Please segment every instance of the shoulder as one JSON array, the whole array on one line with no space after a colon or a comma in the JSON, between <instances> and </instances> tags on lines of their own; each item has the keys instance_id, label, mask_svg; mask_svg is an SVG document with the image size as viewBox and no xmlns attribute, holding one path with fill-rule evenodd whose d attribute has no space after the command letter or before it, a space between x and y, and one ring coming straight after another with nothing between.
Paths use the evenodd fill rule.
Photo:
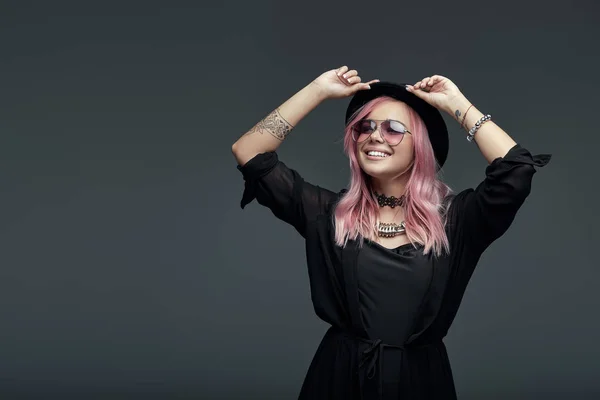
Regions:
<instances>
[{"instance_id":1,"label":"shoulder","mask_svg":"<svg viewBox=\"0 0 600 400\"><path fill-rule=\"evenodd\" d=\"M459 226L460 221L465 209L465 204L467 203L469 196L475 191L471 188L468 188L456 193L449 194L443 199L441 207L441 213L445 221L447 233L454 237Z\"/></svg>"},{"instance_id":2,"label":"shoulder","mask_svg":"<svg viewBox=\"0 0 600 400\"><path fill-rule=\"evenodd\" d=\"M349 191L345 188L340 190L334 191L336 190L323 190L321 194L321 198L323 205L323 214L332 217L334 214L337 206L340 201L345 195Z\"/></svg>"}]
</instances>

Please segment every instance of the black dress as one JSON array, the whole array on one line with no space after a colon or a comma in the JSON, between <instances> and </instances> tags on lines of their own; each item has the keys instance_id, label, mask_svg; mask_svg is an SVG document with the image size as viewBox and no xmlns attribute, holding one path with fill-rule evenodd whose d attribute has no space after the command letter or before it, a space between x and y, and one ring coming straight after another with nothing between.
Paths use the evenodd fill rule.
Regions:
<instances>
[{"instance_id":1,"label":"black dress","mask_svg":"<svg viewBox=\"0 0 600 400\"><path fill-rule=\"evenodd\" d=\"M416 247L409 243L393 249L389 249L375 242L368 242L358 256L357 267L357 276L360 308L362 321L369 336L379 338L386 343L403 343L408 340L413 324L418 320L419 308L425 297L432 277L431 256L422 254L423 248L420 244ZM390 350L383 354L386 359L381 362L387 366L382 377L382 393L384 399L398 399L401 381L401 352Z\"/></svg>"},{"instance_id":2,"label":"black dress","mask_svg":"<svg viewBox=\"0 0 600 400\"><path fill-rule=\"evenodd\" d=\"M504 156L493 161L486 169L486 178L474 189L466 189L446 199L450 202L445 230L450 243L450 253L439 257L423 254L420 245L415 248L408 244L395 249L388 249L374 242L366 241L361 248L355 240L342 249L334 243L333 211L336 203L345 191L333 192L307 182L295 171L279 161L276 152L259 154L243 166L238 166L245 180L245 188L241 204L242 208L254 199L271 210L275 216L293 226L305 240L306 256L313 306L317 316L330 325L314 355L299 393L299 399L321 400L386 399L457 399L444 339L457 312L468 282L483 251L507 230L530 191L535 168L547 165L551 156L547 154L534 156L517 144Z\"/></svg>"}]
</instances>

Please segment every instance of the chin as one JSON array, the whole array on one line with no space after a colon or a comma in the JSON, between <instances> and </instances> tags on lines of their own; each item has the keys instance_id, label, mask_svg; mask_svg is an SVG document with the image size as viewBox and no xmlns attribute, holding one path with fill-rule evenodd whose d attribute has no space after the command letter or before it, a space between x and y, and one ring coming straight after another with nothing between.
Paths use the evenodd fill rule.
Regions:
<instances>
[{"instance_id":1,"label":"chin","mask_svg":"<svg viewBox=\"0 0 600 400\"><path fill-rule=\"evenodd\" d=\"M390 178L394 176L393 170L388 167L382 166L378 166L362 165L361 167L364 173L373 178L382 179Z\"/></svg>"},{"instance_id":2,"label":"chin","mask_svg":"<svg viewBox=\"0 0 600 400\"><path fill-rule=\"evenodd\" d=\"M380 180L386 180L391 179L396 176L395 175L389 171L376 171L372 169L363 169L366 175L367 175L372 178Z\"/></svg>"},{"instance_id":3,"label":"chin","mask_svg":"<svg viewBox=\"0 0 600 400\"><path fill-rule=\"evenodd\" d=\"M402 165L395 165L386 161L393 161L391 160L385 160L372 162L369 160L360 160L359 164L364 173L373 178L380 179L393 179L410 172L410 170L406 170L409 165L402 163Z\"/></svg>"}]
</instances>

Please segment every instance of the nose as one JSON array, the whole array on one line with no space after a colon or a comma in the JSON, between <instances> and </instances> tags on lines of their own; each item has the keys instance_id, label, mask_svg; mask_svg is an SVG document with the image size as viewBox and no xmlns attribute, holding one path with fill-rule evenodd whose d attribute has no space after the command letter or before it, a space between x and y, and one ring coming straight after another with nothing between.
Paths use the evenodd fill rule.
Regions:
<instances>
[{"instance_id":1,"label":"nose","mask_svg":"<svg viewBox=\"0 0 600 400\"><path fill-rule=\"evenodd\" d=\"M380 126L377 126L370 136L371 141L372 140L375 140L381 143L384 143L385 141L382 134L381 133Z\"/></svg>"}]
</instances>

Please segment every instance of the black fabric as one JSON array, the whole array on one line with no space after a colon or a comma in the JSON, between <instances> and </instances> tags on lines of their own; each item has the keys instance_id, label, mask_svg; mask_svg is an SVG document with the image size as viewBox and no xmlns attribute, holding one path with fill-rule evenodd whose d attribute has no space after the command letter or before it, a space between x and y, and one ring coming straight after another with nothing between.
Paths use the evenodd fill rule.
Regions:
<instances>
[{"instance_id":1,"label":"black fabric","mask_svg":"<svg viewBox=\"0 0 600 400\"><path fill-rule=\"evenodd\" d=\"M408 339L412 326L418 315L420 304L424 298L432 277L431 254L423 255L423 247L420 245L415 248L411 243L390 250L375 242L367 241L365 246L358 256L357 267L358 290L362 321L369 336L379 338L388 343L403 343Z\"/></svg>"},{"instance_id":2,"label":"black fabric","mask_svg":"<svg viewBox=\"0 0 600 400\"><path fill-rule=\"evenodd\" d=\"M366 244L358 256L357 267L357 278L362 321L369 337L380 339L384 343L405 343L409 337L419 315L421 305L425 298L432 277L431 254L423 255L423 245L414 246L409 243L390 250L375 242L366 241ZM401 392L403 383L402 370L403 357L402 350L392 347L380 355L382 362L386 367L381 369L381 391L384 399L397 398Z\"/></svg>"},{"instance_id":3,"label":"black fabric","mask_svg":"<svg viewBox=\"0 0 600 400\"><path fill-rule=\"evenodd\" d=\"M456 399L456 394L450 364L443 340L456 315L469 280L483 251L507 230L531 190L531 182L536 169L547 164L551 156L547 154L534 156L517 144L506 155L493 161L486 169L485 179L474 189L465 189L451 198L446 229L450 244L450 253L440 257L427 257L426 263L415 255L413 270L401 247L395 251L368 245L359 248L357 241L351 241L344 249L334 244L332 211L343 191L334 192L304 181L300 175L280 161L275 152L259 154L239 168L246 182L241 208L254 199L272 211L275 216L293 226L305 240L306 256L313 307L318 317L330 325L314 355L299 393L299 399L321 400L386 399ZM387 325L380 322L377 307L366 306L365 293L376 293L381 313L390 313L390 287L369 286L369 281L382 272L374 270L379 266L390 269L389 260L398 260L398 271L403 271L404 277L395 276L391 282L410 278L411 290L410 310L402 309L402 293L398 294L398 321L392 321Z\"/></svg>"},{"instance_id":4,"label":"black fabric","mask_svg":"<svg viewBox=\"0 0 600 400\"><path fill-rule=\"evenodd\" d=\"M435 157L438 163L438 169L442 167L446 161L449 149L449 137L447 127L443 118L439 110L414 94L405 89L406 84L401 84L390 82L377 82L370 85L371 89L356 92L349 103L346 111L345 120L346 125L358 110L368 102L378 97L384 96L388 96L405 103L411 107L422 119L427 129L429 138L432 145Z\"/></svg>"}]
</instances>

